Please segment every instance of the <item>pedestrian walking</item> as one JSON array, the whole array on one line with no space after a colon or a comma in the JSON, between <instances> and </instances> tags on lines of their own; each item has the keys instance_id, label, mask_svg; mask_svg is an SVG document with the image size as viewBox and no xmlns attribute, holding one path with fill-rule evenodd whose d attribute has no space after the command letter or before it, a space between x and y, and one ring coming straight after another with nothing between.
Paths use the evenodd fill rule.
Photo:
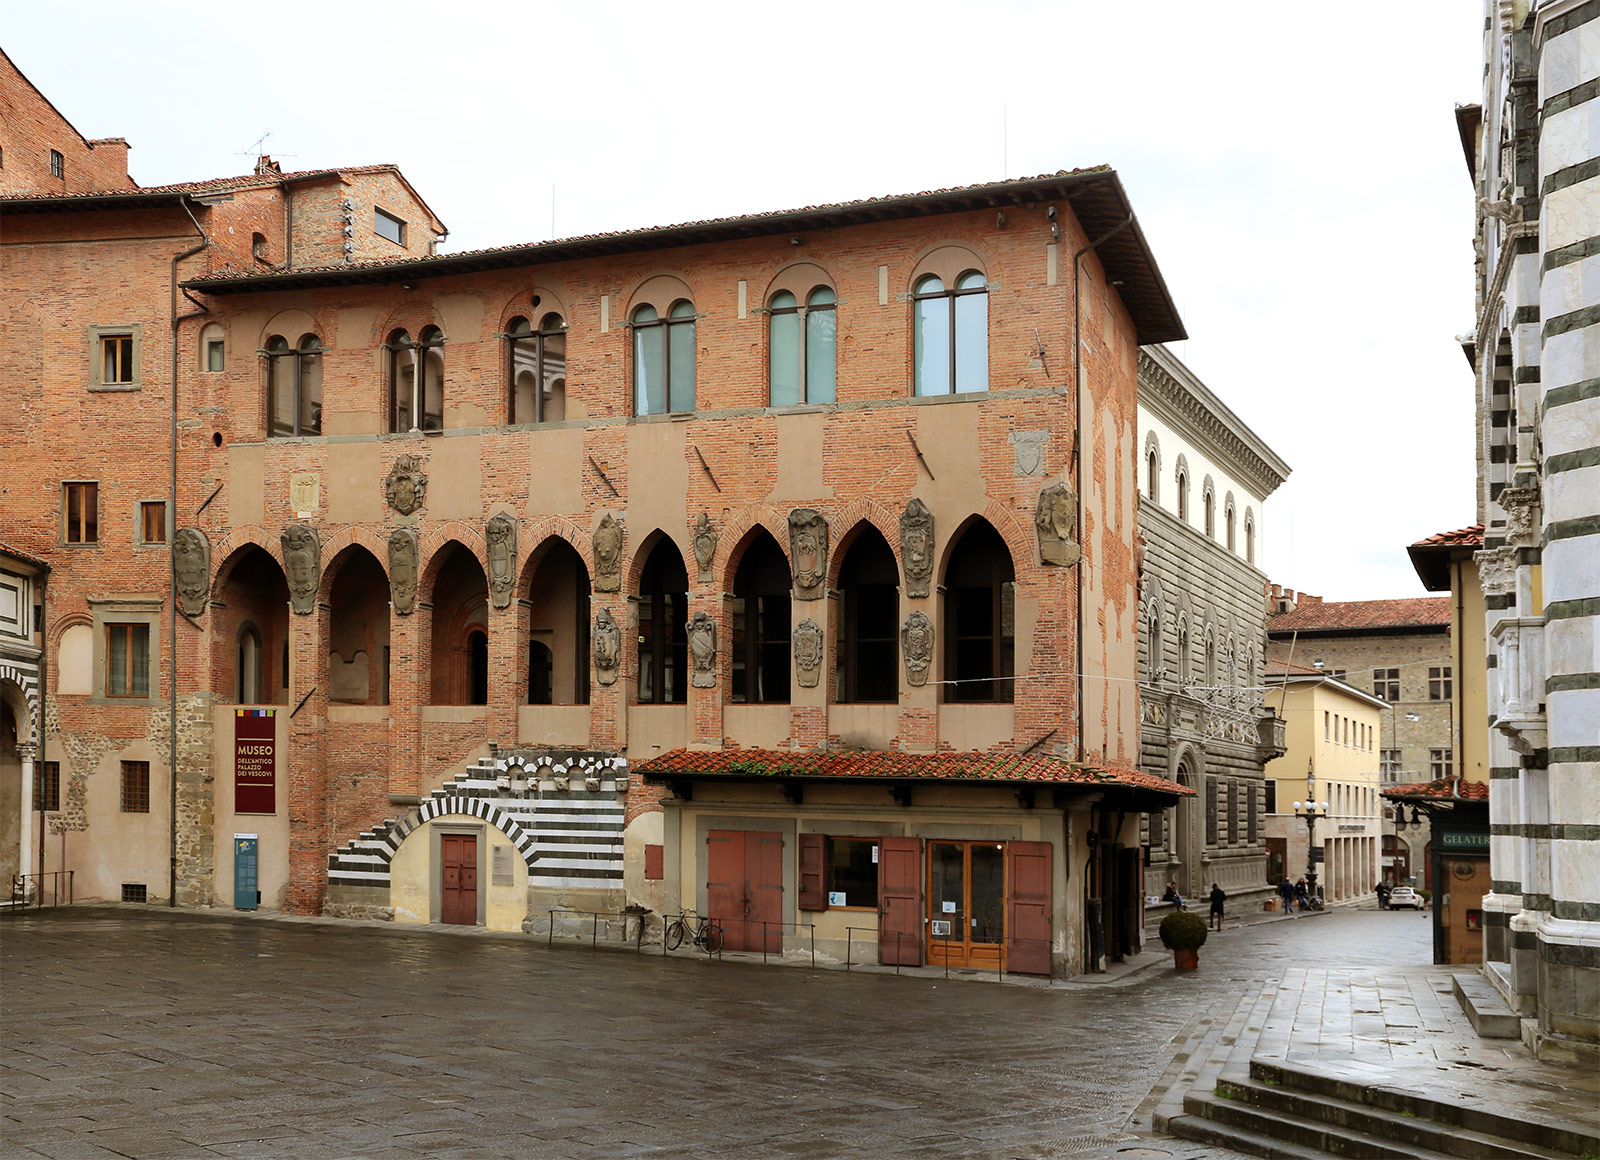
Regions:
<instances>
[{"instance_id":1,"label":"pedestrian walking","mask_svg":"<svg viewBox=\"0 0 1600 1160\"><path fill-rule=\"evenodd\" d=\"M1285 877L1277 889L1282 899L1285 913L1291 917L1294 913L1295 890L1293 884Z\"/></svg>"},{"instance_id":2,"label":"pedestrian walking","mask_svg":"<svg viewBox=\"0 0 1600 1160\"><path fill-rule=\"evenodd\" d=\"M1388 908L1390 888L1386 882L1380 881L1374 887L1380 910Z\"/></svg>"},{"instance_id":3,"label":"pedestrian walking","mask_svg":"<svg viewBox=\"0 0 1600 1160\"><path fill-rule=\"evenodd\" d=\"M1224 914L1224 903L1227 896L1218 883L1214 882L1210 892L1210 910L1208 922L1208 929L1214 922L1216 930L1221 931Z\"/></svg>"}]
</instances>

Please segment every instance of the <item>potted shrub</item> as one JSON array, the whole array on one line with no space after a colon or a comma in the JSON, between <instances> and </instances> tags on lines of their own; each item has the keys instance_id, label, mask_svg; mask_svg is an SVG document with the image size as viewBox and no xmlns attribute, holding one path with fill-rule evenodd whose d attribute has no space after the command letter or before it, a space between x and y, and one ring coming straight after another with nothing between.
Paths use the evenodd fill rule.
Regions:
<instances>
[{"instance_id":1,"label":"potted shrub","mask_svg":"<svg viewBox=\"0 0 1600 1160\"><path fill-rule=\"evenodd\" d=\"M1173 951L1175 967L1181 970L1192 970L1198 966L1198 949L1207 941L1207 923L1196 914L1184 911L1171 913L1163 919L1159 928L1159 934L1162 944Z\"/></svg>"}]
</instances>

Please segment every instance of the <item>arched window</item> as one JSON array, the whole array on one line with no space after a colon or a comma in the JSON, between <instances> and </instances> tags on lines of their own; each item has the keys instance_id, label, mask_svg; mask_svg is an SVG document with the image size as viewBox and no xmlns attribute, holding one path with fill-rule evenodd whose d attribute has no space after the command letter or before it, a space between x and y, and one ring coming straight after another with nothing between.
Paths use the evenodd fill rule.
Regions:
<instances>
[{"instance_id":1,"label":"arched window","mask_svg":"<svg viewBox=\"0 0 1600 1160\"><path fill-rule=\"evenodd\" d=\"M953 548L945 573L945 611L943 631L946 662L947 702L1009 702L1013 701L1015 588L1013 565L1007 546L992 525L980 520L963 533Z\"/></svg>"},{"instance_id":2,"label":"arched window","mask_svg":"<svg viewBox=\"0 0 1600 1160\"><path fill-rule=\"evenodd\" d=\"M987 279L982 272L970 270L960 275L950 289L938 275L930 274L916 282L913 295L914 325L914 393L919 396L974 392L988 390L988 324Z\"/></svg>"},{"instance_id":3,"label":"arched window","mask_svg":"<svg viewBox=\"0 0 1600 1160\"><path fill-rule=\"evenodd\" d=\"M1148 673L1151 680L1160 680L1164 670L1164 638L1160 610L1152 603L1148 618Z\"/></svg>"},{"instance_id":4,"label":"arched window","mask_svg":"<svg viewBox=\"0 0 1600 1160\"><path fill-rule=\"evenodd\" d=\"M210 323L204 327L201 333L198 348L200 359L200 370L204 372L220 372L226 370L226 343L223 329L218 323Z\"/></svg>"},{"instance_id":5,"label":"arched window","mask_svg":"<svg viewBox=\"0 0 1600 1160\"><path fill-rule=\"evenodd\" d=\"M1210 687L1215 687L1217 683L1217 652L1215 636L1211 630L1207 629L1204 644L1204 674L1206 685Z\"/></svg>"},{"instance_id":6,"label":"arched window","mask_svg":"<svg viewBox=\"0 0 1600 1160\"><path fill-rule=\"evenodd\" d=\"M320 415L322 402L321 345L315 334L305 334L296 349L291 349L286 339L279 335L270 336L265 347L268 411L268 437L310 436L320 434Z\"/></svg>"},{"instance_id":7,"label":"arched window","mask_svg":"<svg viewBox=\"0 0 1600 1160\"><path fill-rule=\"evenodd\" d=\"M1159 460L1157 450L1152 446L1148 452L1147 460L1148 496L1152 503L1159 503Z\"/></svg>"},{"instance_id":8,"label":"arched window","mask_svg":"<svg viewBox=\"0 0 1600 1160\"><path fill-rule=\"evenodd\" d=\"M1191 640L1188 622L1180 618L1178 629L1177 646L1178 678L1180 682L1185 684L1189 682L1192 670L1191 665Z\"/></svg>"},{"instance_id":9,"label":"arched window","mask_svg":"<svg viewBox=\"0 0 1600 1160\"><path fill-rule=\"evenodd\" d=\"M1229 551L1236 551L1236 508L1233 500L1230 495L1225 502L1224 518L1225 524L1225 538L1226 546Z\"/></svg>"},{"instance_id":10,"label":"arched window","mask_svg":"<svg viewBox=\"0 0 1600 1160\"><path fill-rule=\"evenodd\" d=\"M826 286L811 290L804 306L799 305L795 293L785 290L774 295L769 305L769 376L771 405L775 407L809 403L833 403L836 399L836 294Z\"/></svg>"},{"instance_id":11,"label":"arched window","mask_svg":"<svg viewBox=\"0 0 1600 1160\"><path fill-rule=\"evenodd\" d=\"M899 622L898 573L895 558L886 540L875 528L865 527L853 540L842 561L839 578L840 608L836 636L837 701L845 703L896 703L899 691L897 626Z\"/></svg>"},{"instance_id":12,"label":"arched window","mask_svg":"<svg viewBox=\"0 0 1600 1160\"><path fill-rule=\"evenodd\" d=\"M696 318L694 304L681 298L672 305L664 319L654 306L640 305L633 313L634 347L635 414L640 416L694 411L695 406Z\"/></svg>"},{"instance_id":13,"label":"arched window","mask_svg":"<svg viewBox=\"0 0 1600 1160\"><path fill-rule=\"evenodd\" d=\"M433 431L443 430L443 353L444 337L437 325L424 328L415 343L405 329L393 331L385 346L389 352L390 432L401 432L418 430Z\"/></svg>"},{"instance_id":14,"label":"arched window","mask_svg":"<svg viewBox=\"0 0 1600 1160\"><path fill-rule=\"evenodd\" d=\"M1203 525L1205 534L1208 538L1215 539L1215 495L1209 476L1203 486Z\"/></svg>"},{"instance_id":15,"label":"arched window","mask_svg":"<svg viewBox=\"0 0 1600 1160\"><path fill-rule=\"evenodd\" d=\"M1188 488L1188 477L1186 467L1179 465L1175 477L1177 508L1178 518L1186 523L1189 519Z\"/></svg>"},{"instance_id":16,"label":"arched window","mask_svg":"<svg viewBox=\"0 0 1600 1160\"><path fill-rule=\"evenodd\" d=\"M403 329L392 332L385 346L389 353L389 431L403 432L415 429L413 421L416 404L416 356L409 333Z\"/></svg>"},{"instance_id":17,"label":"arched window","mask_svg":"<svg viewBox=\"0 0 1600 1160\"><path fill-rule=\"evenodd\" d=\"M589 573L580 555L563 539L552 537L528 558L539 560L522 594L526 602L528 622L528 704L585 704L589 702L591 609Z\"/></svg>"},{"instance_id":18,"label":"arched window","mask_svg":"<svg viewBox=\"0 0 1600 1160\"><path fill-rule=\"evenodd\" d=\"M647 558L641 579L639 596L638 667L637 702L643 704L685 703L688 680L687 657L688 582L681 555L670 540L664 537L654 547Z\"/></svg>"},{"instance_id":19,"label":"arched window","mask_svg":"<svg viewBox=\"0 0 1600 1160\"><path fill-rule=\"evenodd\" d=\"M762 533L746 549L735 576L731 613L732 626L730 700L736 703L787 703L790 699L790 605L791 581L787 559L771 536Z\"/></svg>"},{"instance_id":20,"label":"arched window","mask_svg":"<svg viewBox=\"0 0 1600 1160\"><path fill-rule=\"evenodd\" d=\"M421 368L421 431L438 431L443 429L444 390L443 355L444 335L438 326L430 326L423 329L419 336L417 354Z\"/></svg>"},{"instance_id":21,"label":"arched window","mask_svg":"<svg viewBox=\"0 0 1600 1160\"><path fill-rule=\"evenodd\" d=\"M237 632L236 703L243 705L260 704L263 700L263 650L260 632L252 622L245 622Z\"/></svg>"},{"instance_id":22,"label":"arched window","mask_svg":"<svg viewBox=\"0 0 1600 1160\"><path fill-rule=\"evenodd\" d=\"M1245 551L1245 556L1248 563L1255 564L1255 527L1252 509L1247 508L1244 521Z\"/></svg>"},{"instance_id":23,"label":"arched window","mask_svg":"<svg viewBox=\"0 0 1600 1160\"><path fill-rule=\"evenodd\" d=\"M507 329L508 351L508 422L515 424L557 422L565 419L565 350L566 324L559 314L552 312L544 315L536 332L527 318L519 317L512 320Z\"/></svg>"}]
</instances>

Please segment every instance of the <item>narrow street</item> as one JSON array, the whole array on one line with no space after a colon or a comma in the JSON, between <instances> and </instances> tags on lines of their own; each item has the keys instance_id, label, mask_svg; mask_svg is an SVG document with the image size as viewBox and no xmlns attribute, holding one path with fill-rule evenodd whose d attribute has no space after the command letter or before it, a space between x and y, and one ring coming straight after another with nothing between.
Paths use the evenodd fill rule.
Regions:
<instances>
[{"instance_id":1,"label":"narrow street","mask_svg":"<svg viewBox=\"0 0 1600 1160\"><path fill-rule=\"evenodd\" d=\"M0 924L6 1014L0 1070L4 1156L498 1157L535 1156L1224 1157L1216 1149L1131 1136L1129 1120L1169 1064L1186 1027L1289 968L1427 963L1428 916L1367 910L1280 919L1211 936L1197 972L1180 977L1164 964L1119 985L1018 985L809 970L563 947L522 940L102 909L36 913Z\"/></svg>"}]
</instances>

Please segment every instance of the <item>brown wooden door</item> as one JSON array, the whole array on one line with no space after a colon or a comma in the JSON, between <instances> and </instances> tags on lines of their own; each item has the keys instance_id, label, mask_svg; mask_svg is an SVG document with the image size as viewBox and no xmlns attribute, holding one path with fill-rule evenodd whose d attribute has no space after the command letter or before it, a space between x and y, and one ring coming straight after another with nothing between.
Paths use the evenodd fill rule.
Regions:
<instances>
[{"instance_id":1,"label":"brown wooden door","mask_svg":"<svg viewBox=\"0 0 1600 1160\"><path fill-rule=\"evenodd\" d=\"M780 952L782 948L783 836L776 832L712 830L707 836L707 914L725 929L724 946L729 950Z\"/></svg>"},{"instance_id":2,"label":"brown wooden door","mask_svg":"<svg viewBox=\"0 0 1600 1160\"><path fill-rule=\"evenodd\" d=\"M441 834L442 891L441 922L448 924L475 925L477 920L477 870L476 837L472 835Z\"/></svg>"},{"instance_id":3,"label":"brown wooden door","mask_svg":"<svg viewBox=\"0 0 1600 1160\"><path fill-rule=\"evenodd\" d=\"M1015 973L1046 975L1051 974L1052 851L1049 842L1010 841L1006 845L1006 873L1008 888L1006 903L1006 969Z\"/></svg>"},{"instance_id":4,"label":"brown wooden door","mask_svg":"<svg viewBox=\"0 0 1600 1160\"><path fill-rule=\"evenodd\" d=\"M886 965L922 965L922 842L920 838L884 837L879 840L879 962Z\"/></svg>"}]
</instances>

